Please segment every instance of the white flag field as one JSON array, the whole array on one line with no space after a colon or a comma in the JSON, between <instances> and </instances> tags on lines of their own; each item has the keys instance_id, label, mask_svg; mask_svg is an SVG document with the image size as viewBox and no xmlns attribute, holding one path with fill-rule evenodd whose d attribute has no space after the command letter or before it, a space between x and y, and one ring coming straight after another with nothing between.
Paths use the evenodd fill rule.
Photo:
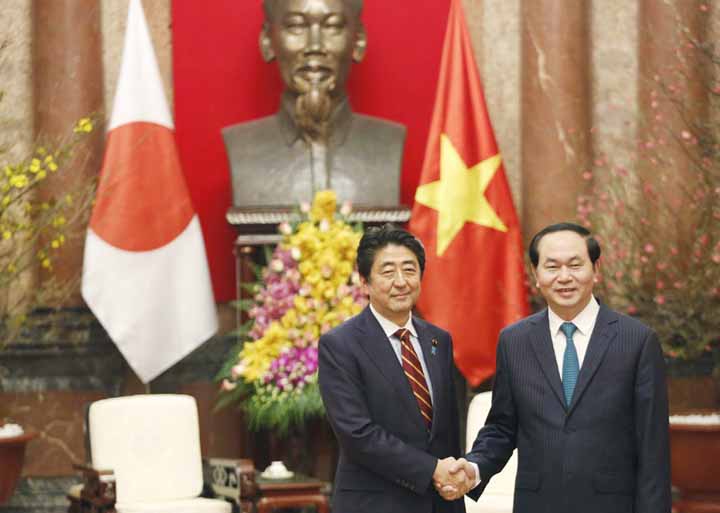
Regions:
<instances>
[{"instance_id":1,"label":"white flag field","mask_svg":"<svg viewBox=\"0 0 720 513\"><path fill-rule=\"evenodd\" d=\"M122 61L107 137L104 157L97 194L86 237L82 282L82 296L143 384L148 383L210 338L217 330L217 315L200 223L192 204L180 163L175 140L174 125L164 93L160 73L140 0L130 0Z\"/></svg>"}]
</instances>

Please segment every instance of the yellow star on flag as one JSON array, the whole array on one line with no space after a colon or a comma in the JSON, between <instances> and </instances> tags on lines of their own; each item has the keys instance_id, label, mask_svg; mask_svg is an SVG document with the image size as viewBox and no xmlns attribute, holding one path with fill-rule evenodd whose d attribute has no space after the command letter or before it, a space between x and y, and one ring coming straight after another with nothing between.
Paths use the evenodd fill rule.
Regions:
<instances>
[{"instance_id":1,"label":"yellow star on flag","mask_svg":"<svg viewBox=\"0 0 720 513\"><path fill-rule=\"evenodd\" d=\"M485 191L499 167L502 159L498 154L482 161L471 168L467 166L450 140L445 134L441 134L440 171L440 180L422 185L416 190L415 201L438 211L437 244L437 255L442 255L467 221L506 233L507 228L492 207L485 196Z\"/></svg>"}]
</instances>

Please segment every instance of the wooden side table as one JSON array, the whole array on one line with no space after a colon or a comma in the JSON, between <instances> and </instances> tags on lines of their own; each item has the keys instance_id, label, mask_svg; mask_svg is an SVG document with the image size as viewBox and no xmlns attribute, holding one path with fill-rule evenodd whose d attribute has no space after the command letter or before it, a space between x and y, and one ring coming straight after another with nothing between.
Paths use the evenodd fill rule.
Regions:
<instances>
[{"instance_id":1,"label":"wooden side table","mask_svg":"<svg viewBox=\"0 0 720 513\"><path fill-rule=\"evenodd\" d=\"M329 513L329 503L326 495L321 492L322 488L326 486L326 483L317 479L299 474L298 474L288 479L266 479L258 476L256 480L259 492L259 497L257 503L257 513L269 513L278 508L283 508L307 506L315 506L318 513Z\"/></svg>"}]
</instances>

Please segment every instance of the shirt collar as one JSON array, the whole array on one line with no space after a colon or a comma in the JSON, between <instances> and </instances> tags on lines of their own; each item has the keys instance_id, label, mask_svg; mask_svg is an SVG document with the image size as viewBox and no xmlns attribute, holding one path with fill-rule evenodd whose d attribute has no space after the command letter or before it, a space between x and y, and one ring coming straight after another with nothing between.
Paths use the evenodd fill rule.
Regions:
<instances>
[{"instance_id":1,"label":"shirt collar","mask_svg":"<svg viewBox=\"0 0 720 513\"><path fill-rule=\"evenodd\" d=\"M384 332L388 338L394 335L397 330L403 328L408 329L415 338L417 338L417 334L412 321L412 312L408 317L408 319L404 326L399 326L393 322L384 317L370 304L370 310L379 323Z\"/></svg>"},{"instance_id":2,"label":"shirt collar","mask_svg":"<svg viewBox=\"0 0 720 513\"><path fill-rule=\"evenodd\" d=\"M352 113L349 102L346 96L341 103L337 106L330 119L330 137L328 143L329 146L342 146L345 142L349 133L352 120ZM301 138L301 134L296 124L293 116L294 108L294 97L286 92L281 99L280 108L277 117L280 124L280 128L288 146L293 145L297 140Z\"/></svg>"},{"instance_id":3,"label":"shirt collar","mask_svg":"<svg viewBox=\"0 0 720 513\"><path fill-rule=\"evenodd\" d=\"M586 306L575 318L570 321L575 325L580 333L586 336L590 334L600 309L599 304L593 295ZM562 323L567 322L556 314L552 309L548 307L548 313L550 332L553 337L559 332Z\"/></svg>"}]
</instances>

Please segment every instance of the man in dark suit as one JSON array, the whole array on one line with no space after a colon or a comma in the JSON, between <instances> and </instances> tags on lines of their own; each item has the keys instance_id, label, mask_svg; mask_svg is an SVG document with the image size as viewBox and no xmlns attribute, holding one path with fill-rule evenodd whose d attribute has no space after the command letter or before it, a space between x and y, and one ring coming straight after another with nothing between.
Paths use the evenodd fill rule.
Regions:
<instances>
[{"instance_id":1,"label":"man in dark suit","mask_svg":"<svg viewBox=\"0 0 720 513\"><path fill-rule=\"evenodd\" d=\"M576 224L560 223L543 228L531 241L529 253L536 285L546 300L549 308L503 329L499 339L492 405L485 425L478 434L467 460L477 465L480 483L468 494L476 501L491 477L502 469L514 450L518 448L518 468L514 501L514 513L669 513L671 509L669 462L668 408L663 356L656 334L638 321L599 304L592 293L597 276L601 248L588 230Z\"/></svg>"},{"instance_id":2,"label":"man in dark suit","mask_svg":"<svg viewBox=\"0 0 720 513\"><path fill-rule=\"evenodd\" d=\"M357 257L358 268L369 295L370 305L361 313L321 337L319 348L319 383L328 418L339 443L340 453L333 493L333 511L340 513L465 513L463 498L446 503L436 491L431 482L452 483L455 488L466 488L466 475L462 471L451 477L447 471L460 453L459 424L452 377L453 357L451 337L447 332L414 316L411 311L420 293L420 284L425 262L424 248L409 232L387 225L382 228L369 229L360 241Z\"/></svg>"}]
</instances>

